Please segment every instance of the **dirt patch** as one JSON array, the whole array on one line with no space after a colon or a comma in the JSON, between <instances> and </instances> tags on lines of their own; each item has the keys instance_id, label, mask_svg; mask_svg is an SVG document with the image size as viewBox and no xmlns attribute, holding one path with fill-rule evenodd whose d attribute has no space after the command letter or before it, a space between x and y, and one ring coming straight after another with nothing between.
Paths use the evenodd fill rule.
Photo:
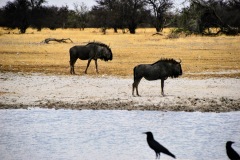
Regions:
<instances>
[{"instance_id":1,"label":"dirt patch","mask_svg":"<svg viewBox=\"0 0 240 160\"><path fill-rule=\"evenodd\" d=\"M166 96L162 97L160 93L160 81L150 81L142 80L139 85L139 92L142 97L133 97L131 92L132 90L132 78L123 78L100 75L98 76L73 76L33 74L13 73L8 72L6 73L0 73L0 109L37 107L61 109L96 109L119 110L150 110L173 111L190 111L213 112L240 111L240 79L232 78L219 78L197 79L180 78L176 79L167 79L165 82L165 92Z\"/></svg>"},{"instance_id":2,"label":"dirt patch","mask_svg":"<svg viewBox=\"0 0 240 160\"><path fill-rule=\"evenodd\" d=\"M1 92L0 90L0 96L4 94L7 94L9 92Z\"/></svg>"}]
</instances>

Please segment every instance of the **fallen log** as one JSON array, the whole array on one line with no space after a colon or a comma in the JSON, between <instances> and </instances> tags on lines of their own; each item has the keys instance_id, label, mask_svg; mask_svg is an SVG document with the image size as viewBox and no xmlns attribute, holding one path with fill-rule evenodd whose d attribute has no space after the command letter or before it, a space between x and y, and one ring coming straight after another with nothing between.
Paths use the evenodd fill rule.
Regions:
<instances>
[{"instance_id":1,"label":"fallen log","mask_svg":"<svg viewBox=\"0 0 240 160\"><path fill-rule=\"evenodd\" d=\"M69 38L67 38L63 39L65 38L61 39L52 38L48 38L44 40L40 43L46 43L47 44L51 41L55 41L61 43L67 43L67 39L68 40L72 43L74 42Z\"/></svg>"}]
</instances>

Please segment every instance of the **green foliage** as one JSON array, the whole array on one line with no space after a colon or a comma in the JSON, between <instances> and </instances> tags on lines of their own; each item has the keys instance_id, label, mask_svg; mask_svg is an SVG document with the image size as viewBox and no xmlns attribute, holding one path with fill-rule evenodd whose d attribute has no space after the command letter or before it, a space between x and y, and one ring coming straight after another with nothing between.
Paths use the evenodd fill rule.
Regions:
<instances>
[{"instance_id":1,"label":"green foliage","mask_svg":"<svg viewBox=\"0 0 240 160\"><path fill-rule=\"evenodd\" d=\"M237 7L240 3L240 2L239 2L235 0L221 1L211 0L189 0L190 6L188 7L183 8L181 14L178 15L178 18L177 23L179 28L183 28L186 32L187 30L190 32L200 34L213 34L210 32L205 32L207 31L205 30L210 31L209 28L219 28L221 33L230 34L236 34L236 27L240 28L240 9Z\"/></svg>"},{"instance_id":2,"label":"green foliage","mask_svg":"<svg viewBox=\"0 0 240 160\"><path fill-rule=\"evenodd\" d=\"M30 26L29 21L30 6L30 2L26 0L15 0L14 2L10 2L10 0L4 8L3 14L6 26L13 29L16 28L18 28L20 31L20 33L25 33L26 29Z\"/></svg>"},{"instance_id":3,"label":"green foliage","mask_svg":"<svg viewBox=\"0 0 240 160\"><path fill-rule=\"evenodd\" d=\"M20 33L24 33L28 27L36 28L40 31L44 27L52 29L61 28L78 28L83 29L86 27L109 28L113 28L116 33L118 29L128 28L130 33L134 34L137 27L155 27L158 33L160 31L165 27L174 27L178 28L187 34L193 33L200 34L212 34L209 28L218 28L223 34L235 35L239 32L240 24L240 0L185 0L189 2L189 6L182 8L180 12L170 12L170 10L173 6L173 0L96 0L98 5L94 6L89 11L84 3L79 4L77 3L74 4L74 10L69 10L67 6L60 7L52 6L42 6L47 0L15 0L7 2L6 6L0 9L0 25L10 28L19 28ZM177 29L174 34L179 32Z\"/></svg>"}]
</instances>

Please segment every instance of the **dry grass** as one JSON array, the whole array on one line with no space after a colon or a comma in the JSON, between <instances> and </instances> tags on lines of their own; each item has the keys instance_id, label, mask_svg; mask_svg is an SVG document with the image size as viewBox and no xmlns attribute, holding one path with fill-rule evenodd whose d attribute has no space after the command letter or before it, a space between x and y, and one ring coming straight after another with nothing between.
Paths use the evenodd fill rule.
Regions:
<instances>
[{"instance_id":1,"label":"dry grass","mask_svg":"<svg viewBox=\"0 0 240 160\"><path fill-rule=\"evenodd\" d=\"M181 59L184 76L191 77L211 77L215 76L222 77L240 77L240 36L226 36L210 37L194 36L182 37L175 39L168 39L166 38L169 33L169 29L164 30L163 35L159 35L151 36L155 33L155 29L138 29L136 35L117 33L113 33L113 30L108 30L106 35L102 35L99 29L86 29L84 32L77 29L68 29L64 30L60 29L53 31L45 29L40 32L31 29L27 30L27 34L12 34L13 32L17 33L17 31L10 31L11 34L4 34L9 32L0 28L0 71L3 72L9 71L18 72L38 72L54 74L69 74L69 48L75 45L84 44L90 41L99 41L110 45L113 53L113 61L107 62L99 61L99 70L100 74L114 75L119 76L131 76L133 67L138 64L143 63L152 63L161 58L168 58ZM64 43L50 42L50 44L40 44L40 42L49 37L54 38L71 38L74 43ZM87 62L78 60L75 66L76 73L81 74L84 72ZM91 75L95 75L95 66L92 62L87 73ZM226 72L225 74L218 74L214 72ZM213 72L212 74L198 74L203 72L206 73ZM238 71L234 73L228 73L227 71L234 71Z\"/></svg>"}]
</instances>

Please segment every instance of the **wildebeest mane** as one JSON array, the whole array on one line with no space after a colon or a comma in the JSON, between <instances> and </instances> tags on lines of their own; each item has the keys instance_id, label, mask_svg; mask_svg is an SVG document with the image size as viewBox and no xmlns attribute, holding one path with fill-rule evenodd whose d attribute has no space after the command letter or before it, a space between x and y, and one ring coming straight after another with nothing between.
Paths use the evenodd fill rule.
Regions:
<instances>
[{"instance_id":1,"label":"wildebeest mane","mask_svg":"<svg viewBox=\"0 0 240 160\"><path fill-rule=\"evenodd\" d=\"M158 63L163 62L164 64L164 62L176 64L180 62L177 62L177 61L173 59L161 58L161 59L157 61L150 65L154 65Z\"/></svg>"},{"instance_id":2,"label":"wildebeest mane","mask_svg":"<svg viewBox=\"0 0 240 160\"><path fill-rule=\"evenodd\" d=\"M91 45L92 44L101 46L106 47L109 49L110 49L106 44L99 42L97 42L93 41L95 42L90 42L86 45Z\"/></svg>"},{"instance_id":3,"label":"wildebeest mane","mask_svg":"<svg viewBox=\"0 0 240 160\"><path fill-rule=\"evenodd\" d=\"M110 47L107 45L103 43L99 42L90 42L86 45L91 45L91 44L95 45L99 45L100 46L105 47L110 51L111 51Z\"/></svg>"}]
</instances>

